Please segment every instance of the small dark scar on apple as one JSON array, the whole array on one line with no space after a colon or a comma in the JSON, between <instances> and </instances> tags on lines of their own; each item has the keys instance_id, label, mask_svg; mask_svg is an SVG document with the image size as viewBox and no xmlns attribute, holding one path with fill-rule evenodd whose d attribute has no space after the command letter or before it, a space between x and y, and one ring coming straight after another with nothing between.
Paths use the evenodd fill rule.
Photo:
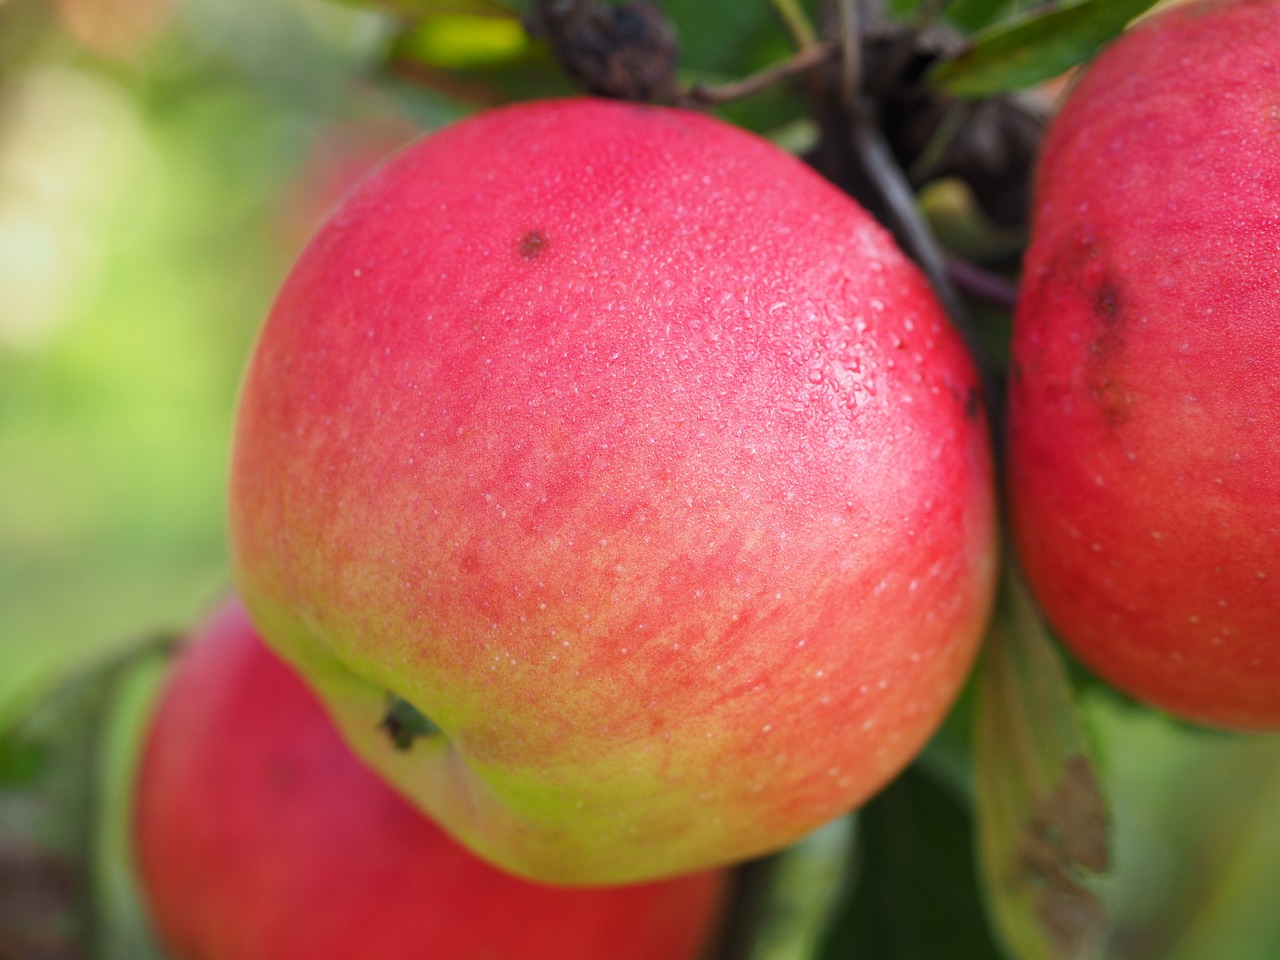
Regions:
<instances>
[{"instance_id":1,"label":"small dark scar on apple","mask_svg":"<svg viewBox=\"0 0 1280 960\"><path fill-rule=\"evenodd\" d=\"M1118 288L1111 282L1104 282L1098 289L1094 297L1094 311L1106 323L1112 323L1118 318L1120 307L1120 298Z\"/></svg>"},{"instance_id":2,"label":"small dark scar on apple","mask_svg":"<svg viewBox=\"0 0 1280 960\"><path fill-rule=\"evenodd\" d=\"M1122 378L1124 367L1121 356L1125 348L1125 332L1126 318L1123 314L1124 300L1119 287L1112 278L1106 276L1091 294L1091 305L1098 322L1097 335L1089 345L1089 351L1085 359L1085 372L1086 380L1099 406L1104 422L1111 428L1122 426L1128 419L1131 401Z\"/></svg>"},{"instance_id":3,"label":"small dark scar on apple","mask_svg":"<svg viewBox=\"0 0 1280 960\"><path fill-rule=\"evenodd\" d=\"M402 752L409 750L419 737L436 735L441 732L435 724L410 703L389 691L386 696L386 710L378 728L386 732L394 748Z\"/></svg>"},{"instance_id":4,"label":"small dark scar on apple","mask_svg":"<svg viewBox=\"0 0 1280 960\"><path fill-rule=\"evenodd\" d=\"M518 242L518 250L521 257L527 261L532 261L538 258L545 249L549 242L545 234L540 230L533 230L522 235Z\"/></svg>"}]
</instances>

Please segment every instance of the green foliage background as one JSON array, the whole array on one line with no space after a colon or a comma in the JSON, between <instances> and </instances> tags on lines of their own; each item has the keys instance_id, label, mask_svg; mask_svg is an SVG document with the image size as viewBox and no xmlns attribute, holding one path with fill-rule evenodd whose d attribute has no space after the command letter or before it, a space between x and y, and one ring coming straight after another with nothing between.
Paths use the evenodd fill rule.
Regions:
<instances>
[{"instance_id":1,"label":"green foliage background","mask_svg":"<svg viewBox=\"0 0 1280 960\"><path fill-rule=\"evenodd\" d=\"M369 79L388 51L390 22L374 13L315 0L188 0L180 5L157 4L153 35L121 51L84 26L84 12L117 10L105 0L0 0L0 726L31 706L51 676L93 661L158 630L180 630L217 601L229 585L222 502L236 386L253 336L290 261L343 182L406 137L457 117L467 108L444 95ZM1104 894L1118 921L1109 956L1129 960L1271 960L1280 954L1280 917L1274 907L1280 868L1280 739L1234 737L1193 730L1126 703L1095 684L1081 693L1086 719L1099 747L1114 806L1117 869ZM852 903L832 941L853 956L919 957L992 955L982 935L949 937L949 914L971 920L981 899L970 874L950 875L970 854L970 792L959 716L912 774L870 807L859 829L874 831ZM671 4L690 29L689 63L704 78L739 76L785 52L786 40L761 1L735 0L730 19L716 19L714 4ZM964 0L953 11L974 28L1025 5ZM785 100L741 114L761 127L789 119ZM926 819L930 833L912 831L909 810ZM0 786L0 828L7 814ZM106 839L127 850L127 836Z\"/></svg>"}]
</instances>

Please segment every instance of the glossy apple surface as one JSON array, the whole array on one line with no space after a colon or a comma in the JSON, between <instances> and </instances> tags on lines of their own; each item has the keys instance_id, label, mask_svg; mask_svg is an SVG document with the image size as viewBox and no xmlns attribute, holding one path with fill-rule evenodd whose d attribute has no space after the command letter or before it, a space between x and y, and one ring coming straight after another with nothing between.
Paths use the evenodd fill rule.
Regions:
<instances>
[{"instance_id":1,"label":"glossy apple surface","mask_svg":"<svg viewBox=\"0 0 1280 960\"><path fill-rule=\"evenodd\" d=\"M238 582L258 626L319 691L352 745L378 770L474 850L517 873L565 883L629 882L730 862L782 846L866 798L908 763L942 719L969 668L987 615L994 563L991 467L974 369L920 275L865 212L795 159L748 133L696 114L598 100L526 104L475 117L418 142L360 188L316 237L283 286L252 359L239 411L231 483L231 527ZM420 709L441 732L399 744L382 723L390 693Z\"/></svg>"},{"instance_id":2,"label":"glossy apple surface","mask_svg":"<svg viewBox=\"0 0 1280 960\"><path fill-rule=\"evenodd\" d=\"M347 748L323 709L300 679L261 642L239 605L230 602L200 630L186 648L159 705L146 744L137 788L135 817L139 863L157 926L174 960L500 960L694 960L710 937L724 885L722 873L704 873L641 886L601 889L570 889L537 885L498 871L465 850L368 770Z\"/></svg>"},{"instance_id":3,"label":"glossy apple surface","mask_svg":"<svg viewBox=\"0 0 1280 960\"><path fill-rule=\"evenodd\" d=\"M1010 489L1017 546L1036 592L1062 639L1104 677L1132 694L1184 717L1225 727L1280 729L1280 2L1192 3L1146 21L1115 43L1085 74L1050 129L1039 168L1033 234L1015 326L1009 422Z\"/></svg>"}]
</instances>

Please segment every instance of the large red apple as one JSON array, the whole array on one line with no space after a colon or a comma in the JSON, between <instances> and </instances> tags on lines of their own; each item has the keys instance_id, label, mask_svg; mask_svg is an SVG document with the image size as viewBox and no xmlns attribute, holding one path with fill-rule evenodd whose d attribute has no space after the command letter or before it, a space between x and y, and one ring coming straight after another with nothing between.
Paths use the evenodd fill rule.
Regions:
<instances>
[{"instance_id":1,"label":"large red apple","mask_svg":"<svg viewBox=\"0 0 1280 960\"><path fill-rule=\"evenodd\" d=\"M145 746L137 789L135 817L140 868L157 927L174 960L502 960L694 960L710 936L724 884L722 873L703 873L642 886L590 890L540 886L500 872L461 847L369 771L345 746L324 711L299 678L261 643L240 607L232 602L211 619L191 641L163 695Z\"/></svg>"},{"instance_id":2,"label":"large red apple","mask_svg":"<svg viewBox=\"0 0 1280 960\"><path fill-rule=\"evenodd\" d=\"M941 720L970 666L988 609L993 569L993 499L986 431L973 368L921 276L863 210L792 157L748 133L694 113L589 99L519 105L471 119L418 142L365 184L322 230L292 271L263 330L241 399L231 483L231 525L238 582L265 637L318 688L350 742L377 769L477 852L523 875L569 883L627 882L721 864L780 847L863 800L909 762ZM389 693L422 711L436 731L411 740L398 712L384 725Z\"/></svg>"},{"instance_id":3,"label":"large red apple","mask_svg":"<svg viewBox=\"0 0 1280 960\"><path fill-rule=\"evenodd\" d=\"M1017 544L1038 597L1064 641L1102 675L1134 695L1188 718L1226 727L1280 729L1280 2L1190 3L1142 23L1108 49L1085 74L1048 134L1039 169L1033 234L1015 326L1009 421L1010 488Z\"/></svg>"}]
</instances>

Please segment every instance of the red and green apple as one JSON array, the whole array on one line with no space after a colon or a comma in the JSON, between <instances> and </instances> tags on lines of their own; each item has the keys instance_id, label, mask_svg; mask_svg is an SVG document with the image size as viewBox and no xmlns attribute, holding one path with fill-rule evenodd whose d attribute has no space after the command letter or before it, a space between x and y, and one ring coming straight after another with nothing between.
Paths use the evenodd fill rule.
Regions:
<instances>
[{"instance_id":1,"label":"red and green apple","mask_svg":"<svg viewBox=\"0 0 1280 960\"><path fill-rule=\"evenodd\" d=\"M1194 721L1231 728L1280 730L1280 4L1272 0L1200 1L1171 9L1132 28L1086 71L1048 132L1038 170L1033 231L1015 323L1009 418L1009 487L1017 546L1036 594L1063 640L1102 676L1142 700Z\"/></svg>"},{"instance_id":2,"label":"red and green apple","mask_svg":"<svg viewBox=\"0 0 1280 960\"><path fill-rule=\"evenodd\" d=\"M472 855L368 770L346 747L324 710L300 678L262 643L238 602L229 602L190 639L161 698L146 740L136 792L135 820L139 867L157 930L174 960L418 960L429 957L451 960L696 960L713 934L726 884L724 873L707 872L640 886L585 889L541 886L504 873Z\"/></svg>"},{"instance_id":3,"label":"red and green apple","mask_svg":"<svg viewBox=\"0 0 1280 960\"><path fill-rule=\"evenodd\" d=\"M358 754L474 851L521 875L565 883L624 883L724 864L779 848L866 799L914 758L949 708L971 666L989 609L996 553L988 435L975 368L921 275L866 212L795 158L748 132L692 112L579 98L523 104L476 116L417 142L364 183L321 230L290 273L262 331L240 399L231 481L231 530L238 585L265 638L309 679Z\"/></svg>"}]
</instances>

